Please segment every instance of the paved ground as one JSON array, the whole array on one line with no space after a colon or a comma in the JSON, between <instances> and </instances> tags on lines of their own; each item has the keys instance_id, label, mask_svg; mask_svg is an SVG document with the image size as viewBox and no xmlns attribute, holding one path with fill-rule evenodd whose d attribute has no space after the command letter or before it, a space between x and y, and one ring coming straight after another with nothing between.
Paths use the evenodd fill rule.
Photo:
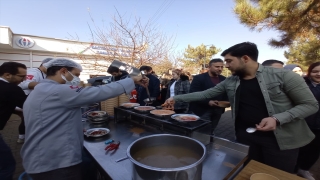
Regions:
<instances>
[{"instance_id":1,"label":"paved ground","mask_svg":"<svg viewBox=\"0 0 320 180\"><path fill-rule=\"evenodd\" d=\"M24 170L22 166L22 161L20 155L20 150L22 146L21 144L16 143L18 136L18 128L20 121L19 117L17 116L12 116L10 120L7 124L4 130L0 132L3 136L7 144L11 147L12 151L17 163L16 170L14 177L14 180L17 180L19 176ZM221 119L215 132L215 134L219 137L225 138L226 139L233 140L235 139L234 134L234 128L233 123L231 119L231 113L230 109L227 109L225 113L223 115ZM318 160L311 170L311 174L312 172L317 180L320 180L320 160Z\"/></svg>"}]
</instances>

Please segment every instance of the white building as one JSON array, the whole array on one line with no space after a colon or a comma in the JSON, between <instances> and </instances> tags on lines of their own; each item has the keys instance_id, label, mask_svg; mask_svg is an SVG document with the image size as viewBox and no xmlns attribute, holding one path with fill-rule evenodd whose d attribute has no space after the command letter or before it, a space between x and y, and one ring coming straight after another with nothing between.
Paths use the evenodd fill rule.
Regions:
<instances>
[{"instance_id":1,"label":"white building","mask_svg":"<svg viewBox=\"0 0 320 180\"><path fill-rule=\"evenodd\" d=\"M51 38L20 34L14 34L9 27L0 26L0 65L5 62L11 61L18 62L25 64L28 68L39 67L42 60L48 57L58 58L59 57L71 58L80 63L83 67L83 71L81 74L80 79L85 82L92 76L101 75L108 75L107 70L113 56L114 57L123 58L130 57L131 50L127 48L119 48L112 46L107 47L103 45L76 41ZM109 59L109 61L103 60L104 59Z\"/></svg>"}]
</instances>

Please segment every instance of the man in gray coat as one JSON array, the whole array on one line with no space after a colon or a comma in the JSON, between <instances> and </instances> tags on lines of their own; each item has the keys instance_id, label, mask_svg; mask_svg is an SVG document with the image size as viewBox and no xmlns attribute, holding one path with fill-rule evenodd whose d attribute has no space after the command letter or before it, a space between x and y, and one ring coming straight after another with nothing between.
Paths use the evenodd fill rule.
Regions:
<instances>
[{"instance_id":1,"label":"man in gray coat","mask_svg":"<svg viewBox=\"0 0 320 180\"><path fill-rule=\"evenodd\" d=\"M23 111L25 117L26 131L25 143L22 148L21 153L25 170L34 180L77 180L81 179L81 168L83 141L83 129L81 119L81 112L80 107L114 97L124 93L130 93L135 87L134 83L146 86L147 80L140 77L133 77L122 80L106 85L94 87L77 87L80 82L79 76L82 69L81 65L69 59L55 59L43 65L47 67L47 78L37 85L24 104Z\"/></svg>"}]
</instances>

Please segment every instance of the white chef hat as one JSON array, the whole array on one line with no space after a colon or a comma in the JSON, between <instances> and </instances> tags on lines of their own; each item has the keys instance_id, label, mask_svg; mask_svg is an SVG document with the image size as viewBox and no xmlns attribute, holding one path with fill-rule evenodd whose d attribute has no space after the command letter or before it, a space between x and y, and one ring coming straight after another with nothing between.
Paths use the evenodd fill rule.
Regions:
<instances>
[{"instance_id":1,"label":"white chef hat","mask_svg":"<svg viewBox=\"0 0 320 180\"><path fill-rule=\"evenodd\" d=\"M71 67L79 69L81 72L82 70L82 66L78 63L72 60L72 59L61 58L57 58L55 59L54 59L48 62L43 64L43 66L47 68L47 69L53 66L54 66Z\"/></svg>"},{"instance_id":2,"label":"white chef hat","mask_svg":"<svg viewBox=\"0 0 320 180\"><path fill-rule=\"evenodd\" d=\"M54 59L52 58L44 58L46 59L42 60L42 64L44 64Z\"/></svg>"}]
</instances>

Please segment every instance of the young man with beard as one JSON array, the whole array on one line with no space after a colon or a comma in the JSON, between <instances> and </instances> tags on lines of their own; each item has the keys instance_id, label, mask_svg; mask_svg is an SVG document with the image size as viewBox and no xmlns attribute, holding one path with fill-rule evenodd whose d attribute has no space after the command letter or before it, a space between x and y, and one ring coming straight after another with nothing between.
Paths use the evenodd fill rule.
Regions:
<instances>
[{"instance_id":1,"label":"young man with beard","mask_svg":"<svg viewBox=\"0 0 320 180\"><path fill-rule=\"evenodd\" d=\"M121 70L120 69L116 67L110 66L107 71L108 73L112 75L111 79L112 83L114 81L118 81L124 79L129 76L128 72Z\"/></svg>"},{"instance_id":2,"label":"young man with beard","mask_svg":"<svg viewBox=\"0 0 320 180\"><path fill-rule=\"evenodd\" d=\"M26 96L22 89L18 86L21 82L25 80L27 73L27 69L25 65L20 63L12 62L5 62L0 67L0 126L0 130L3 130L7 122L10 118L16 107L22 108L24 102L26 98ZM15 169L15 161L11 151L8 145L4 141L0 133L0 180L11 180Z\"/></svg>"},{"instance_id":3,"label":"young man with beard","mask_svg":"<svg viewBox=\"0 0 320 180\"><path fill-rule=\"evenodd\" d=\"M257 62L258 58L258 51L257 47L254 43L244 42L233 46L226 50L222 54L226 63L226 67L231 71L233 75L213 88L200 92L176 96L167 100L166 103L172 104L176 101L181 101L190 102L213 98L226 92L230 100L236 132L237 141L250 146L248 157L248 161L252 159L293 174L297 160L299 149L312 141L315 136L308 127L304 119L310 115L316 113L319 107L317 102L303 78L293 72L282 69L262 66ZM246 128L255 127L257 131L253 133L246 132Z\"/></svg>"},{"instance_id":4,"label":"young man with beard","mask_svg":"<svg viewBox=\"0 0 320 180\"><path fill-rule=\"evenodd\" d=\"M227 78L221 75L224 66L223 61L222 59L218 58L216 59L212 59L209 63L209 68L207 73L200 74L195 76L190 86L190 93L202 91L209 89L216 86L219 83L225 80ZM201 117L201 119L210 120L211 122L211 134L213 134L214 130L218 124L222 114L223 114L225 109L220 107L215 106L216 101L229 101L225 93L224 95L218 96L214 98L204 100L190 103L190 105L189 110L193 112L195 114Z\"/></svg>"}]
</instances>

